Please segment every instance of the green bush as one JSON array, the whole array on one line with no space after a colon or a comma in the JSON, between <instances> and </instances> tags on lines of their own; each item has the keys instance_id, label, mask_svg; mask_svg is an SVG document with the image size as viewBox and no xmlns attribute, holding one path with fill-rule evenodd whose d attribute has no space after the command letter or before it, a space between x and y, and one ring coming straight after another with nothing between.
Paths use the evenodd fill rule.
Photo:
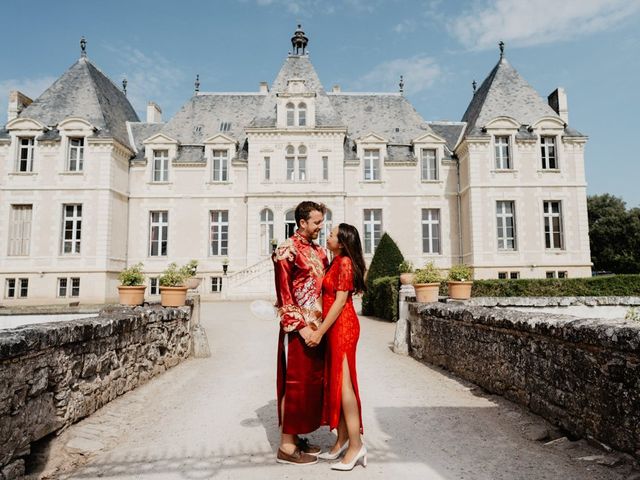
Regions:
<instances>
[{"instance_id":1,"label":"green bush","mask_svg":"<svg viewBox=\"0 0 640 480\"><path fill-rule=\"evenodd\" d=\"M185 279L185 275L175 262L169 263L169 265L159 278L159 282L160 286L167 286L172 287L179 286L183 286Z\"/></svg>"},{"instance_id":2,"label":"green bush","mask_svg":"<svg viewBox=\"0 0 640 480\"><path fill-rule=\"evenodd\" d=\"M398 321L398 314L399 276L390 276L388 277L381 277L374 280L368 292L370 297L371 311L368 315L372 315L384 319L391 321Z\"/></svg>"},{"instance_id":3,"label":"green bush","mask_svg":"<svg viewBox=\"0 0 640 480\"><path fill-rule=\"evenodd\" d=\"M508 297L521 296L530 297L547 296L551 297L566 296L640 296L640 275L612 275L594 277L559 279L529 279L507 280L475 280L472 289L472 297Z\"/></svg>"},{"instance_id":4,"label":"green bush","mask_svg":"<svg viewBox=\"0 0 640 480\"><path fill-rule=\"evenodd\" d=\"M143 271L143 263L141 262L120 271L119 278L122 286L136 286L143 285L145 281L145 277Z\"/></svg>"},{"instance_id":5,"label":"green bush","mask_svg":"<svg viewBox=\"0 0 640 480\"><path fill-rule=\"evenodd\" d=\"M198 261L194 259L185 264L182 268L181 266L180 271L183 275L185 279L187 279L195 276L197 272L198 262Z\"/></svg>"},{"instance_id":6,"label":"green bush","mask_svg":"<svg viewBox=\"0 0 640 480\"><path fill-rule=\"evenodd\" d=\"M391 237L386 233L384 233L377 247L369 268L366 279L367 290L363 295L362 302L362 310L364 315L373 315L373 307L372 296L368 291L372 289L374 281L378 278L392 276L396 276L398 272L398 266L405 260L398 247Z\"/></svg>"},{"instance_id":7,"label":"green bush","mask_svg":"<svg viewBox=\"0 0 640 480\"><path fill-rule=\"evenodd\" d=\"M442 282L443 278L442 274L439 269L435 266L433 262L428 262L423 268L416 270L415 275L413 280L413 284L439 283Z\"/></svg>"},{"instance_id":8,"label":"green bush","mask_svg":"<svg viewBox=\"0 0 640 480\"><path fill-rule=\"evenodd\" d=\"M404 260L399 264L398 268L398 272L399 274L408 273L414 273L415 269L414 265L411 261L405 260Z\"/></svg>"},{"instance_id":9,"label":"green bush","mask_svg":"<svg viewBox=\"0 0 640 480\"><path fill-rule=\"evenodd\" d=\"M473 278L473 271L471 267L467 265L463 264L458 264L452 266L449 270L447 278L448 281L471 281Z\"/></svg>"}]
</instances>

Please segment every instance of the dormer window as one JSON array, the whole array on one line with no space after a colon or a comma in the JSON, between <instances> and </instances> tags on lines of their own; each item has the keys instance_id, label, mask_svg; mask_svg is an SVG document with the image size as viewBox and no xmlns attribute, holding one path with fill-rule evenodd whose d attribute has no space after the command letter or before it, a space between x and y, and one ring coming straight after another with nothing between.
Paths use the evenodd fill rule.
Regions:
<instances>
[{"instance_id":1,"label":"dormer window","mask_svg":"<svg viewBox=\"0 0 640 480\"><path fill-rule=\"evenodd\" d=\"M289 103L286 105L287 125L288 126L294 126L295 124L295 107L293 103Z\"/></svg>"},{"instance_id":2,"label":"dormer window","mask_svg":"<svg viewBox=\"0 0 640 480\"><path fill-rule=\"evenodd\" d=\"M542 169L557 169L558 165L556 152L556 148L555 137L551 136L542 136L540 142L541 140L541 149Z\"/></svg>"},{"instance_id":3,"label":"dormer window","mask_svg":"<svg viewBox=\"0 0 640 480\"><path fill-rule=\"evenodd\" d=\"M509 136L495 136L494 140L495 152L495 168L500 170L501 169L512 169L511 163L509 143Z\"/></svg>"},{"instance_id":4,"label":"dormer window","mask_svg":"<svg viewBox=\"0 0 640 480\"><path fill-rule=\"evenodd\" d=\"M421 164L421 179L424 181L432 181L438 179L437 162L436 149L422 149Z\"/></svg>"},{"instance_id":5,"label":"dormer window","mask_svg":"<svg viewBox=\"0 0 640 480\"><path fill-rule=\"evenodd\" d=\"M70 138L69 143L67 169L70 172L79 172L83 171L84 151L84 138Z\"/></svg>"},{"instance_id":6,"label":"dormer window","mask_svg":"<svg viewBox=\"0 0 640 480\"><path fill-rule=\"evenodd\" d=\"M301 102L298 106L298 125L301 126L306 126L306 110L307 108L305 103Z\"/></svg>"},{"instance_id":7,"label":"dormer window","mask_svg":"<svg viewBox=\"0 0 640 480\"><path fill-rule=\"evenodd\" d=\"M380 180L380 151L377 149L364 149L364 181L373 181Z\"/></svg>"},{"instance_id":8,"label":"dormer window","mask_svg":"<svg viewBox=\"0 0 640 480\"><path fill-rule=\"evenodd\" d=\"M168 150L153 150L153 157L152 180L154 182L168 182L169 164L169 154Z\"/></svg>"},{"instance_id":9,"label":"dormer window","mask_svg":"<svg viewBox=\"0 0 640 480\"><path fill-rule=\"evenodd\" d=\"M22 137L18 139L19 150L18 148L18 156L16 164L16 172L33 172L34 146L34 137Z\"/></svg>"},{"instance_id":10,"label":"dormer window","mask_svg":"<svg viewBox=\"0 0 640 480\"><path fill-rule=\"evenodd\" d=\"M228 181L228 150L213 150L212 154L213 156L213 182L224 182Z\"/></svg>"}]
</instances>

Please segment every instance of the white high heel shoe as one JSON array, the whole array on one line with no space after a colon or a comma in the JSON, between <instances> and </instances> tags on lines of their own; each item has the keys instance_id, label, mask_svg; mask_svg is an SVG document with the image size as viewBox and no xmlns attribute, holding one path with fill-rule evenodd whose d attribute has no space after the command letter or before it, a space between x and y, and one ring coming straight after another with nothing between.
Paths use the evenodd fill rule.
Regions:
<instances>
[{"instance_id":1,"label":"white high heel shoe","mask_svg":"<svg viewBox=\"0 0 640 480\"><path fill-rule=\"evenodd\" d=\"M349 443L348 439L339 449L336 453L330 453L330 451L318 454L318 458L324 460L334 460L340 457L348 447Z\"/></svg>"},{"instance_id":2,"label":"white high heel shoe","mask_svg":"<svg viewBox=\"0 0 640 480\"><path fill-rule=\"evenodd\" d=\"M356 455L350 463L337 462L331 465L331 470L345 471L349 471L353 469L357 464L361 462L364 468L367 464L367 451L364 442Z\"/></svg>"}]
</instances>

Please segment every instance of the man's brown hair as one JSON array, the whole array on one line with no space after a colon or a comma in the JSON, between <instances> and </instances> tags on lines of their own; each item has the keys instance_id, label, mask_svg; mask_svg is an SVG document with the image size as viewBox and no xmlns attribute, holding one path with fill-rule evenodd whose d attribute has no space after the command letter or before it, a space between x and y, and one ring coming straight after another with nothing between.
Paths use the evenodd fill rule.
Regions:
<instances>
[{"instance_id":1,"label":"man's brown hair","mask_svg":"<svg viewBox=\"0 0 640 480\"><path fill-rule=\"evenodd\" d=\"M317 203L312 201L304 201L297 205L295 212L295 219L297 227L300 227L300 221L304 219L304 220L308 220L310 217L312 211L317 211L325 215L327 209L325 205L321 203Z\"/></svg>"}]
</instances>

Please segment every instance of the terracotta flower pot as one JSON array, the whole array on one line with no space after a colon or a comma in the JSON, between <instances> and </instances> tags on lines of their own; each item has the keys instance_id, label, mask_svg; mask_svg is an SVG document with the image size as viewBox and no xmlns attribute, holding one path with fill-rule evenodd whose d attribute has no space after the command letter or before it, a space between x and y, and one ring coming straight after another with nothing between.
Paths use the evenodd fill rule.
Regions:
<instances>
[{"instance_id":1,"label":"terracotta flower pot","mask_svg":"<svg viewBox=\"0 0 640 480\"><path fill-rule=\"evenodd\" d=\"M197 277L191 277L185 280L185 286L189 289L197 289L201 283L202 279Z\"/></svg>"},{"instance_id":2,"label":"terracotta flower pot","mask_svg":"<svg viewBox=\"0 0 640 480\"><path fill-rule=\"evenodd\" d=\"M123 305L130 305L135 306L144 304L144 297L145 291L147 287L144 285L128 286L118 285L119 303Z\"/></svg>"},{"instance_id":3,"label":"terracotta flower pot","mask_svg":"<svg viewBox=\"0 0 640 480\"><path fill-rule=\"evenodd\" d=\"M473 281L448 281L448 294L451 299L464 300L468 300L471 296L471 292Z\"/></svg>"},{"instance_id":4,"label":"terracotta flower pot","mask_svg":"<svg viewBox=\"0 0 640 480\"><path fill-rule=\"evenodd\" d=\"M440 283L427 283L423 284L414 284L414 290L415 288L417 302L424 303L428 303L437 302L438 300Z\"/></svg>"},{"instance_id":5,"label":"terracotta flower pot","mask_svg":"<svg viewBox=\"0 0 640 480\"><path fill-rule=\"evenodd\" d=\"M160 286L161 302L162 307L179 307L185 305L188 287L186 286L168 287L170 286Z\"/></svg>"},{"instance_id":6,"label":"terracotta flower pot","mask_svg":"<svg viewBox=\"0 0 640 480\"><path fill-rule=\"evenodd\" d=\"M413 273L404 273L400 274L400 283L403 285L409 285L413 283L413 278L414 280L415 274Z\"/></svg>"}]
</instances>

